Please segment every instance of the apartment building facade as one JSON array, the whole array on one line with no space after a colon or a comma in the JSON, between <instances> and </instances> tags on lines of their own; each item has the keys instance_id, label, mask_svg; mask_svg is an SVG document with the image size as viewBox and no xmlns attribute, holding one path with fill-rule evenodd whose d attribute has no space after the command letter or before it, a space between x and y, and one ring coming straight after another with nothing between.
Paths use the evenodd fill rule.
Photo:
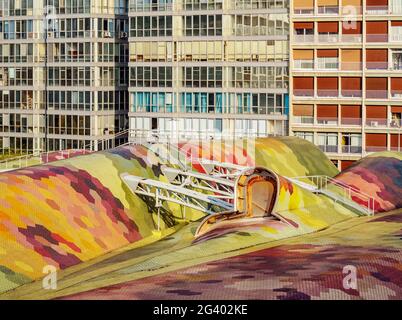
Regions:
<instances>
[{"instance_id":1,"label":"apartment building facade","mask_svg":"<svg viewBox=\"0 0 402 320\"><path fill-rule=\"evenodd\" d=\"M290 9L291 30L290 35L290 46L292 61L290 68L290 134L304 138L318 145L340 168L344 169L356 160L372 152L391 150L401 151L402 139L401 131L402 101L402 0L294 0Z\"/></svg>"},{"instance_id":2,"label":"apartment building facade","mask_svg":"<svg viewBox=\"0 0 402 320\"><path fill-rule=\"evenodd\" d=\"M106 147L115 141L116 133L128 128L128 24L126 0L1 0L0 5L0 146L1 152L27 153L75 148L97 149Z\"/></svg>"},{"instance_id":3,"label":"apartment building facade","mask_svg":"<svg viewBox=\"0 0 402 320\"><path fill-rule=\"evenodd\" d=\"M130 126L132 138L154 131L158 137L163 136L182 138L206 138L232 136L251 136L286 135L288 131L288 85L289 29L288 0L167 0L163 1L143 0L129 0L129 47L130 55L129 108Z\"/></svg>"}]
</instances>

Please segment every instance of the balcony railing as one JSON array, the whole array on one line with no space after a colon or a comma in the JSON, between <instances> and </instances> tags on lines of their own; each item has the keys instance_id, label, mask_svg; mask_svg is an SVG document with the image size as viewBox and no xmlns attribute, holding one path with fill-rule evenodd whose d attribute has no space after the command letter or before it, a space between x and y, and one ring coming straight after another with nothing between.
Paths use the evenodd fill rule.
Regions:
<instances>
[{"instance_id":1,"label":"balcony railing","mask_svg":"<svg viewBox=\"0 0 402 320\"><path fill-rule=\"evenodd\" d=\"M318 34L318 42L323 43L335 43L339 42L340 38L340 35L338 34Z\"/></svg>"},{"instance_id":2,"label":"balcony railing","mask_svg":"<svg viewBox=\"0 0 402 320\"><path fill-rule=\"evenodd\" d=\"M402 90L391 90L391 97L393 98L402 99Z\"/></svg>"},{"instance_id":3,"label":"balcony railing","mask_svg":"<svg viewBox=\"0 0 402 320\"><path fill-rule=\"evenodd\" d=\"M390 41L393 42L402 42L402 33L398 33L394 32L391 31L390 37Z\"/></svg>"},{"instance_id":4,"label":"balcony railing","mask_svg":"<svg viewBox=\"0 0 402 320\"><path fill-rule=\"evenodd\" d=\"M316 67L321 70L337 70L339 67L339 63L338 58L317 58Z\"/></svg>"},{"instance_id":5,"label":"balcony railing","mask_svg":"<svg viewBox=\"0 0 402 320\"><path fill-rule=\"evenodd\" d=\"M294 37L294 42L299 43L313 43L314 41L314 34L295 34Z\"/></svg>"},{"instance_id":6,"label":"balcony railing","mask_svg":"<svg viewBox=\"0 0 402 320\"><path fill-rule=\"evenodd\" d=\"M388 34L367 34L366 37L366 41L369 42L388 42Z\"/></svg>"},{"instance_id":7,"label":"balcony railing","mask_svg":"<svg viewBox=\"0 0 402 320\"><path fill-rule=\"evenodd\" d=\"M317 92L317 96L320 97L338 97L339 93L340 92L336 89L318 89Z\"/></svg>"},{"instance_id":8,"label":"balcony railing","mask_svg":"<svg viewBox=\"0 0 402 320\"><path fill-rule=\"evenodd\" d=\"M294 60L294 69L307 70L313 70L314 68L314 60Z\"/></svg>"},{"instance_id":9,"label":"balcony railing","mask_svg":"<svg viewBox=\"0 0 402 320\"><path fill-rule=\"evenodd\" d=\"M338 146L336 145L318 145L318 146L321 150L322 151L328 153L338 153Z\"/></svg>"},{"instance_id":10,"label":"balcony railing","mask_svg":"<svg viewBox=\"0 0 402 320\"><path fill-rule=\"evenodd\" d=\"M317 123L320 125L337 125L338 123L338 118L334 117L317 117Z\"/></svg>"},{"instance_id":11,"label":"balcony railing","mask_svg":"<svg viewBox=\"0 0 402 320\"><path fill-rule=\"evenodd\" d=\"M342 7L336 6L320 6L317 8L311 7L299 8L301 7L295 8L294 7L294 12L293 10L294 15L314 15L315 11L316 10L318 14L323 15L336 15L338 14L350 16L357 15L361 15L362 13L362 7L360 6L346 6Z\"/></svg>"},{"instance_id":12,"label":"balcony railing","mask_svg":"<svg viewBox=\"0 0 402 320\"><path fill-rule=\"evenodd\" d=\"M343 145L342 148L342 153L347 153L352 154L361 153L362 151L362 146L355 146L347 145Z\"/></svg>"},{"instance_id":13,"label":"balcony railing","mask_svg":"<svg viewBox=\"0 0 402 320\"><path fill-rule=\"evenodd\" d=\"M339 7L337 6L318 6L318 14L333 15L338 15L339 13Z\"/></svg>"},{"instance_id":14,"label":"balcony railing","mask_svg":"<svg viewBox=\"0 0 402 320\"><path fill-rule=\"evenodd\" d=\"M388 123L387 119L385 118L366 118L366 126L369 127L373 128L378 127L387 127Z\"/></svg>"},{"instance_id":15,"label":"balcony railing","mask_svg":"<svg viewBox=\"0 0 402 320\"><path fill-rule=\"evenodd\" d=\"M393 61L391 68L393 70L402 70L402 61L398 60L397 61Z\"/></svg>"},{"instance_id":16,"label":"balcony railing","mask_svg":"<svg viewBox=\"0 0 402 320\"><path fill-rule=\"evenodd\" d=\"M358 71L362 70L362 63L360 62L341 62L341 70L344 71Z\"/></svg>"},{"instance_id":17,"label":"balcony railing","mask_svg":"<svg viewBox=\"0 0 402 320\"><path fill-rule=\"evenodd\" d=\"M387 151L387 146L366 146L365 149L366 152L376 152Z\"/></svg>"},{"instance_id":18,"label":"balcony railing","mask_svg":"<svg viewBox=\"0 0 402 320\"><path fill-rule=\"evenodd\" d=\"M342 97L354 97L358 98L362 97L362 90L352 90L342 89L341 92Z\"/></svg>"},{"instance_id":19,"label":"balcony railing","mask_svg":"<svg viewBox=\"0 0 402 320\"><path fill-rule=\"evenodd\" d=\"M293 116L293 120L295 124L313 124L314 120L314 117L310 116Z\"/></svg>"},{"instance_id":20,"label":"balcony railing","mask_svg":"<svg viewBox=\"0 0 402 320\"><path fill-rule=\"evenodd\" d=\"M391 119L389 122L389 127L394 128L402 128L402 120L400 119Z\"/></svg>"},{"instance_id":21,"label":"balcony railing","mask_svg":"<svg viewBox=\"0 0 402 320\"><path fill-rule=\"evenodd\" d=\"M351 16L361 15L362 13L362 6L348 5L350 6L346 6L342 7L340 11L342 15Z\"/></svg>"},{"instance_id":22,"label":"balcony railing","mask_svg":"<svg viewBox=\"0 0 402 320\"><path fill-rule=\"evenodd\" d=\"M366 6L366 13L369 15L381 15L388 14L389 10L388 6Z\"/></svg>"},{"instance_id":23,"label":"balcony railing","mask_svg":"<svg viewBox=\"0 0 402 320\"><path fill-rule=\"evenodd\" d=\"M312 7L309 7L305 8L294 8L294 14L297 15L313 15L314 13L314 8Z\"/></svg>"},{"instance_id":24,"label":"balcony railing","mask_svg":"<svg viewBox=\"0 0 402 320\"><path fill-rule=\"evenodd\" d=\"M351 43L361 43L362 41L362 34L342 34L340 37L340 42Z\"/></svg>"},{"instance_id":25,"label":"balcony railing","mask_svg":"<svg viewBox=\"0 0 402 320\"><path fill-rule=\"evenodd\" d=\"M314 90L312 89L294 89L293 92L294 92L294 96L303 97L313 97L314 95Z\"/></svg>"},{"instance_id":26,"label":"balcony railing","mask_svg":"<svg viewBox=\"0 0 402 320\"><path fill-rule=\"evenodd\" d=\"M366 98L371 99L386 99L388 95L388 91L386 90L366 90Z\"/></svg>"},{"instance_id":27,"label":"balcony railing","mask_svg":"<svg viewBox=\"0 0 402 320\"><path fill-rule=\"evenodd\" d=\"M386 61L382 61L384 62L366 62L366 69L369 70L387 70L388 68L388 62Z\"/></svg>"},{"instance_id":28,"label":"balcony railing","mask_svg":"<svg viewBox=\"0 0 402 320\"><path fill-rule=\"evenodd\" d=\"M293 37L295 43L312 43L316 42L321 43L362 43L362 35L360 34L353 35L345 34L346 35L340 34L316 34L318 35L312 34L294 34ZM368 37L371 36L369 41L374 42L388 42L388 35L367 35ZM401 39L397 41L402 41Z\"/></svg>"},{"instance_id":29,"label":"balcony railing","mask_svg":"<svg viewBox=\"0 0 402 320\"><path fill-rule=\"evenodd\" d=\"M362 123L362 119L360 118L352 118L342 117L341 120L341 125L350 126L360 126Z\"/></svg>"}]
</instances>

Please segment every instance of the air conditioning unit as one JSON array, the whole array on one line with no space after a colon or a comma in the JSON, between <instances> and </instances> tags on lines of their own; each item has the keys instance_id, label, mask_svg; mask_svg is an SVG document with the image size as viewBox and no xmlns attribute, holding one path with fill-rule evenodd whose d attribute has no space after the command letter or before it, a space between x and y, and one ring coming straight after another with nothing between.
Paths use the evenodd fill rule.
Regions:
<instances>
[{"instance_id":1,"label":"air conditioning unit","mask_svg":"<svg viewBox=\"0 0 402 320\"><path fill-rule=\"evenodd\" d=\"M122 39L126 39L128 36L127 32L120 32L120 38Z\"/></svg>"},{"instance_id":2,"label":"air conditioning unit","mask_svg":"<svg viewBox=\"0 0 402 320\"><path fill-rule=\"evenodd\" d=\"M107 31L104 31L103 33L103 37L110 38L111 38L111 32Z\"/></svg>"},{"instance_id":3,"label":"air conditioning unit","mask_svg":"<svg viewBox=\"0 0 402 320\"><path fill-rule=\"evenodd\" d=\"M378 121L371 121L370 124L370 126L374 127L378 127Z\"/></svg>"}]
</instances>

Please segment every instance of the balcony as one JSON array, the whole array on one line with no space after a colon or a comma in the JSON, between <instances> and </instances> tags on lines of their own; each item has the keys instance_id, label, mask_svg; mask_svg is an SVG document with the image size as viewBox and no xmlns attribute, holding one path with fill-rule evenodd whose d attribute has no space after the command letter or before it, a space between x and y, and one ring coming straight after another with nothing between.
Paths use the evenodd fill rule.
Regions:
<instances>
[{"instance_id":1,"label":"balcony","mask_svg":"<svg viewBox=\"0 0 402 320\"><path fill-rule=\"evenodd\" d=\"M297 43L314 43L314 38L315 40L314 34L295 34L294 37L294 42Z\"/></svg>"},{"instance_id":2,"label":"balcony","mask_svg":"<svg viewBox=\"0 0 402 320\"><path fill-rule=\"evenodd\" d=\"M327 153L338 153L338 146L336 145L318 145L319 149L324 152Z\"/></svg>"},{"instance_id":3,"label":"balcony","mask_svg":"<svg viewBox=\"0 0 402 320\"><path fill-rule=\"evenodd\" d=\"M306 8L294 8L294 15L313 15L314 13L314 8L310 7Z\"/></svg>"},{"instance_id":4,"label":"balcony","mask_svg":"<svg viewBox=\"0 0 402 320\"><path fill-rule=\"evenodd\" d=\"M360 118L350 118L342 117L341 120L341 125L348 126L361 126L362 122L362 119Z\"/></svg>"},{"instance_id":5,"label":"balcony","mask_svg":"<svg viewBox=\"0 0 402 320\"><path fill-rule=\"evenodd\" d=\"M387 151L387 146L366 146L365 150L367 153L374 152L378 152Z\"/></svg>"},{"instance_id":6,"label":"balcony","mask_svg":"<svg viewBox=\"0 0 402 320\"><path fill-rule=\"evenodd\" d=\"M361 71L362 69L362 63L360 62L341 62L341 70L344 71Z\"/></svg>"},{"instance_id":7,"label":"balcony","mask_svg":"<svg viewBox=\"0 0 402 320\"><path fill-rule=\"evenodd\" d=\"M350 6L343 6L340 11L342 15L350 17L350 16L354 16L361 15L362 13L362 6L358 6L354 5L353 6L349 5Z\"/></svg>"},{"instance_id":8,"label":"balcony","mask_svg":"<svg viewBox=\"0 0 402 320\"><path fill-rule=\"evenodd\" d=\"M385 5L380 6L366 6L366 14L371 15L387 15L389 11L389 9L387 5Z\"/></svg>"},{"instance_id":9,"label":"balcony","mask_svg":"<svg viewBox=\"0 0 402 320\"><path fill-rule=\"evenodd\" d=\"M343 145L342 148L342 153L353 154L358 154L362 152L362 146L355 146L347 145Z\"/></svg>"},{"instance_id":10,"label":"balcony","mask_svg":"<svg viewBox=\"0 0 402 320\"><path fill-rule=\"evenodd\" d=\"M366 41L369 42L388 42L388 34L367 34L366 37Z\"/></svg>"},{"instance_id":11,"label":"balcony","mask_svg":"<svg viewBox=\"0 0 402 320\"><path fill-rule=\"evenodd\" d=\"M369 70L387 70L388 68L388 63L387 61L384 61L380 62L366 62L366 69Z\"/></svg>"},{"instance_id":12,"label":"balcony","mask_svg":"<svg viewBox=\"0 0 402 320\"><path fill-rule=\"evenodd\" d=\"M329 15L338 15L339 13L339 7L337 6L319 6L318 9L318 14Z\"/></svg>"},{"instance_id":13,"label":"balcony","mask_svg":"<svg viewBox=\"0 0 402 320\"><path fill-rule=\"evenodd\" d=\"M380 127L387 127L388 123L387 119L383 118L366 118L366 127L375 128Z\"/></svg>"},{"instance_id":14,"label":"balcony","mask_svg":"<svg viewBox=\"0 0 402 320\"><path fill-rule=\"evenodd\" d=\"M386 99L388 96L388 91L386 90L366 90L366 98L369 99Z\"/></svg>"},{"instance_id":15,"label":"balcony","mask_svg":"<svg viewBox=\"0 0 402 320\"><path fill-rule=\"evenodd\" d=\"M402 54L400 58L395 58L393 59L391 69L394 70L402 70Z\"/></svg>"},{"instance_id":16,"label":"balcony","mask_svg":"<svg viewBox=\"0 0 402 320\"><path fill-rule=\"evenodd\" d=\"M338 58L332 58L326 57L328 58L317 58L316 67L319 70L338 70L339 66L339 63Z\"/></svg>"},{"instance_id":17,"label":"balcony","mask_svg":"<svg viewBox=\"0 0 402 320\"><path fill-rule=\"evenodd\" d=\"M402 42L402 33L392 32L392 27L391 29L390 38L390 42Z\"/></svg>"},{"instance_id":18,"label":"balcony","mask_svg":"<svg viewBox=\"0 0 402 320\"><path fill-rule=\"evenodd\" d=\"M320 97L338 97L339 95L339 91L336 89L318 89L317 92L317 96Z\"/></svg>"},{"instance_id":19,"label":"balcony","mask_svg":"<svg viewBox=\"0 0 402 320\"><path fill-rule=\"evenodd\" d=\"M293 92L294 96L299 97L313 97L314 95L314 90L312 89L294 89Z\"/></svg>"},{"instance_id":20,"label":"balcony","mask_svg":"<svg viewBox=\"0 0 402 320\"><path fill-rule=\"evenodd\" d=\"M338 118L334 117L317 117L317 123L320 125L336 126L338 123Z\"/></svg>"},{"instance_id":21,"label":"balcony","mask_svg":"<svg viewBox=\"0 0 402 320\"><path fill-rule=\"evenodd\" d=\"M310 125L314 123L314 117L312 116L293 116L293 120L294 124L296 124L301 125L306 124Z\"/></svg>"},{"instance_id":22,"label":"balcony","mask_svg":"<svg viewBox=\"0 0 402 320\"><path fill-rule=\"evenodd\" d=\"M394 98L398 99L402 99L402 90L391 90L391 97Z\"/></svg>"},{"instance_id":23,"label":"balcony","mask_svg":"<svg viewBox=\"0 0 402 320\"><path fill-rule=\"evenodd\" d=\"M340 42L349 43L361 43L362 41L362 34L342 34L340 37Z\"/></svg>"},{"instance_id":24,"label":"balcony","mask_svg":"<svg viewBox=\"0 0 402 320\"><path fill-rule=\"evenodd\" d=\"M353 90L342 89L341 92L341 96L347 98L361 98L362 96L362 90L357 90L359 89Z\"/></svg>"},{"instance_id":25,"label":"balcony","mask_svg":"<svg viewBox=\"0 0 402 320\"><path fill-rule=\"evenodd\" d=\"M392 128L399 129L397 128L402 128L402 120L400 119L393 119L389 121L389 127Z\"/></svg>"},{"instance_id":26,"label":"balcony","mask_svg":"<svg viewBox=\"0 0 402 320\"><path fill-rule=\"evenodd\" d=\"M294 69L301 70L313 70L314 68L314 60L294 60Z\"/></svg>"},{"instance_id":27,"label":"balcony","mask_svg":"<svg viewBox=\"0 0 402 320\"><path fill-rule=\"evenodd\" d=\"M340 35L338 34L318 34L318 42L321 43L338 43L340 39Z\"/></svg>"}]
</instances>

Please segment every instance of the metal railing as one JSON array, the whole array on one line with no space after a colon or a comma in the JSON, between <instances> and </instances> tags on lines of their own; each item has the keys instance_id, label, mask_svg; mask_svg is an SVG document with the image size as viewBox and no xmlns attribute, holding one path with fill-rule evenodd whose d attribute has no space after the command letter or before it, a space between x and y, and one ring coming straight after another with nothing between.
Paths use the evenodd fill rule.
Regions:
<instances>
[{"instance_id":1,"label":"metal railing","mask_svg":"<svg viewBox=\"0 0 402 320\"><path fill-rule=\"evenodd\" d=\"M341 39L340 34L318 34L318 42L321 43L337 43Z\"/></svg>"},{"instance_id":2,"label":"metal railing","mask_svg":"<svg viewBox=\"0 0 402 320\"><path fill-rule=\"evenodd\" d=\"M358 97L358 98L362 97L362 90L352 90L342 89L341 92L341 96L346 98L353 97Z\"/></svg>"},{"instance_id":3,"label":"metal railing","mask_svg":"<svg viewBox=\"0 0 402 320\"><path fill-rule=\"evenodd\" d=\"M402 97L402 90L391 90L391 97L394 98L401 99Z\"/></svg>"},{"instance_id":4,"label":"metal railing","mask_svg":"<svg viewBox=\"0 0 402 320\"><path fill-rule=\"evenodd\" d=\"M339 90L337 89L317 89L317 96L320 97L338 97L339 95Z\"/></svg>"},{"instance_id":5,"label":"metal railing","mask_svg":"<svg viewBox=\"0 0 402 320\"><path fill-rule=\"evenodd\" d=\"M336 117L317 117L317 123L320 125L338 125L338 118Z\"/></svg>"},{"instance_id":6,"label":"metal railing","mask_svg":"<svg viewBox=\"0 0 402 320\"><path fill-rule=\"evenodd\" d=\"M388 96L388 90L366 90L366 98L369 99L386 99Z\"/></svg>"},{"instance_id":7,"label":"metal railing","mask_svg":"<svg viewBox=\"0 0 402 320\"><path fill-rule=\"evenodd\" d=\"M312 7L300 7L294 8L293 14L296 15L314 15L317 9L317 14L324 15L346 15L350 16L363 14L362 13L362 7L360 6L356 6L352 5L354 6L320 6L316 8Z\"/></svg>"},{"instance_id":8,"label":"metal railing","mask_svg":"<svg viewBox=\"0 0 402 320\"><path fill-rule=\"evenodd\" d=\"M312 89L294 89L293 92L294 96L301 97L313 97L314 95L314 90Z\"/></svg>"},{"instance_id":9,"label":"metal railing","mask_svg":"<svg viewBox=\"0 0 402 320\"><path fill-rule=\"evenodd\" d=\"M387 151L387 146L367 146L366 145L365 150L367 153L378 152Z\"/></svg>"},{"instance_id":10,"label":"metal railing","mask_svg":"<svg viewBox=\"0 0 402 320\"><path fill-rule=\"evenodd\" d=\"M349 43L361 43L362 41L362 34L342 34L340 38L340 42Z\"/></svg>"},{"instance_id":11,"label":"metal railing","mask_svg":"<svg viewBox=\"0 0 402 320\"><path fill-rule=\"evenodd\" d=\"M295 15L313 15L314 13L314 8L312 7L307 7L303 8L299 7L300 8L294 8L294 11L293 11Z\"/></svg>"},{"instance_id":12,"label":"metal railing","mask_svg":"<svg viewBox=\"0 0 402 320\"><path fill-rule=\"evenodd\" d=\"M312 116L293 116L293 122L296 124L306 124L310 125L314 123L314 117Z\"/></svg>"},{"instance_id":13,"label":"metal railing","mask_svg":"<svg viewBox=\"0 0 402 320\"><path fill-rule=\"evenodd\" d=\"M366 41L369 42L388 42L388 34L366 34Z\"/></svg>"},{"instance_id":14,"label":"metal railing","mask_svg":"<svg viewBox=\"0 0 402 320\"><path fill-rule=\"evenodd\" d=\"M38 151L31 154L5 159L0 161L0 171L4 171L17 169L34 165L49 163L50 162L64 159L68 159L76 156L88 154L96 152L92 150L93 143L99 144L103 144L108 141L128 135L129 130L127 129L117 133L111 137L97 140L89 144L85 145L80 148L67 149L56 151L50 151L44 152Z\"/></svg>"},{"instance_id":15,"label":"metal railing","mask_svg":"<svg viewBox=\"0 0 402 320\"><path fill-rule=\"evenodd\" d=\"M386 118L366 118L366 126L371 127L387 127L388 123Z\"/></svg>"},{"instance_id":16,"label":"metal railing","mask_svg":"<svg viewBox=\"0 0 402 320\"><path fill-rule=\"evenodd\" d=\"M318 145L319 149L323 152L328 153L338 153L338 145Z\"/></svg>"},{"instance_id":17,"label":"metal railing","mask_svg":"<svg viewBox=\"0 0 402 320\"><path fill-rule=\"evenodd\" d=\"M363 153L362 152L362 146L343 145L342 148L342 153L353 154Z\"/></svg>"},{"instance_id":18,"label":"metal railing","mask_svg":"<svg viewBox=\"0 0 402 320\"><path fill-rule=\"evenodd\" d=\"M42 164L54 161L66 159L80 155L90 154L92 151L84 149L66 149L68 150L55 151L41 152L20 156L15 158L11 158L0 161L0 171L5 171L17 169L34 165Z\"/></svg>"},{"instance_id":19,"label":"metal railing","mask_svg":"<svg viewBox=\"0 0 402 320\"><path fill-rule=\"evenodd\" d=\"M366 62L366 69L369 70L387 70L388 68L388 62L386 61L380 61L376 62Z\"/></svg>"},{"instance_id":20,"label":"metal railing","mask_svg":"<svg viewBox=\"0 0 402 320\"><path fill-rule=\"evenodd\" d=\"M295 34L294 37L294 42L297 43L313 43L315 40L315 35L313 34Z\"/></svg>"},{"instance_id":21,"label":"metal railing","mask_svg":"<svg viewBox=\"0 0 402 320\"><path fill-rule=\"evenodd\" d=\"M166 143L193 140L200 141L233 139L252 138L264 137L282 135L282 133L275 134L261 133L253 129L238 130L231 132L223 132L207 130L160 130L132 129L129 133L129 141L132 143L142 144L151 143Z\"/></svg>"},{"instance_id":22,"label":"metal railing","mask_svg":"<svg viewBox=\"0 0 402 320\"><path fill-rule=\"evenodd\" d=\"M393 42L402 42L402 33L394 33L393 34L392 29L391 27L390 41Z\"/></svg>"},{"instance_id":23,"label":"metal railing","mask_svg":"<svg viewBox=\"0 0 402 320\"><path fill-rule=\"evenodd\" d=\"M316 68L320 70L338 70L339 66L339 62L338 58L317 58L316 63Z\"/></svg>"},{"instance_id":24,"label":"metal railing","mask_svg":"<svg viewBox=\"0 0 402 320\"><path fill-rule=\"evenodd\" d=\"M336 201L342 202L347 205L351 205L350 201L358 205L365 211L367 215L374 215L375 209L375 198L363 192L356 188L336 179L323 175L315 175L311 176L304 176L292 177L291 180L296 180L304 183L309 180L316 186L316 191L327 195L331 197Z\"/></svg>"},{"instance_id":25,"label":"metal railing","mask_svg":"<svg viewBox=\"0 0 402 320\"><path fill-rule=\"evenodd\" d=\"M389 9L388 5L384 6L375 6L367 5L366 8L366 13L369 15L379 15L388 14L389 10Z\"/></svg>"},{"instance_id":26,"label":"metal railing","mask_svg":"<svg viewBox=\"0 0 402 320\"><path fill-rule=\"evenodd\" d=\"M360 126L362 123L362 118L355 118L345 117L341 117L341 125L352 126Z\"/></svg>"},{"instance_id":27,"label":"metal railing","mask_svg":"<svg viewBox=\"0 0 402 320\"><path fill-rule=\"evenodd\" d=\"M305 70L313 70L314 68L314 60L294 60L294 69Z\"/></svg>"},{"instance_id":28,"label":"metal railing","mask_svg":"<svg viewBox=\"0 0 402 320\"><path fill-rule=\"evenodd\" d=\"M338 15L339 13L339 6L335 6L332 5L328 6L318 6L318 14L333 15Z\"/></svg>"}]
</instances>

